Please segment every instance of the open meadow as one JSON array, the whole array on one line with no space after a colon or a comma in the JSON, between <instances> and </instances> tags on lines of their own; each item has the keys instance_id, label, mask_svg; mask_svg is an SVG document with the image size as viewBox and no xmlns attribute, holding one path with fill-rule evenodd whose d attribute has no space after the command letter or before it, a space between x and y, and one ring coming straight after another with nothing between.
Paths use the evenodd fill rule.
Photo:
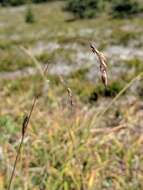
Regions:
<instances>
[{"instance_id":1,"label":"open meadow","mask_svg":"<svg viewBox=\"0 0 143 190\"><path fill-rule=\"evenodd\" d=\"M23 138L23 142L16 166L10 190L143 190L143 15L137 15L131 18L115 18L103 14L99 17L88 19L75 19L72 14L64 10L65 1L53 1L48 3L32 4L31 9L35 19L33 23L24 22L27 9L27 5L15 7L4 7L0 6L0 190L8 190L8 186L22 135L23 118L29 114L35 97L36 100L28 126ZM100 79L99 62L98 57L91 52L90 43L93 43L97 49L104 53L107 58L107 62L108 84L106 89ZM45 74L42 73L46 67Z\"/></svg>"}]
</instances>

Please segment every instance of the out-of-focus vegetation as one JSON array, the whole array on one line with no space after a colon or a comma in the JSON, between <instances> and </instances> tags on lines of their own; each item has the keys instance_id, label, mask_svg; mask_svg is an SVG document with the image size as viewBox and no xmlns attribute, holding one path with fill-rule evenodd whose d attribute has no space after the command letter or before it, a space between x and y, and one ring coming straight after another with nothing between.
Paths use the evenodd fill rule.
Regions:
<instances>
[{"instance_id":1,"label":"out-of-focus vegetation","mask_svg":"<svg viewBox=\"0 0 143 190\"><path fill-rule=\"evenodd\" d=\"M100 5L100 1L96 0L74 0L76 1L69 0L67 4L66 10L67 9L69 11L73 12L75 15L76 16L80 18L91 18L97 16L97 14L99 11L100 6L98 5Z\"/></svg>"},{"instance_id":2,"label":"out-of-focus vegetation","mask_svg":"<svg viewBox=\"0 0 143 190\"><path fill-rule=\"evenodd\" d=\"M8 5L17 6L22 5L28 3L36 3L49 2L54 1L52 0L0 0L0 3L5 6Z\"/></svg>"},{"instance_id":3,"label":"out-of-focus vegetation","mask_svg":"<svg viewBox=\"0 0 143 190\"><path fill-rule=\"evenodd\" d=\"M29 6L26 11L25 16L25 22L28 23L34 23L35 21L35 19L34 14L31 7Z\"/></svg>"},{"instance_id":4,"label":"out-of-focus vegetation","mask_svg":"<svg viewBox=\"0 0 143 190\"><path fill-rule=\"evenodd\" d=\"M95 18L74 19L72 13L64 11L67 1L51 1L50 3L32 4L30 15L27 11L27 4L20 7L0 7L0 96L1 100L0 107L0 190L7 190L8 183L21 137L21 130L24 117L30 109L34 96L38 94L39 98L31 118L22 149L16 168L15 176L12 183L12 190L92 190L143 190L143 158L142 154L143 134L143 79L141 74L143 71L143 66L142 62L143 56L143 22L141 14L136 14L132 17L108 17L107 13L111 14L111 10L108 6L110 2L106 0L108 12L102 15L100 10ZM100 79L99 72L99 63L96 57L92 53L89 46L90 42L95 42L95 46L107 56L108 64L108 87L105 89ZM45 82L43 79L33 60L23 51L22 47L28 49L37 61L39 66L43 68L48 65ZM71 88L73 101L73 107L71 107L67 91L67 87ZM31 23L31 12L34 16L35 21L31 24L25 22L27 15ZM64 83L61 83L60 76L62 76Z\"/></svg>"},{"instance_id":5,"label":"out-of-focus vegetation","mask_svg":"<svg viewBox=\"0 0 143 190\"><path fill-rule=\"evenodd\" d=\"M138 13L143 13L143 2L140 2L136 0L125 0L127 1L121 0L112 0L113 2L111 6L112 7L111 11L112 9L113 16L118 17L125 17L137 14Z\"/></svg>"},{"instance_id":6,"label":"out-of-focus vegetation","mask_svg":"<svg viewBox=\"0 0 143 190\"><path fill-rule=\"evenodd\" d=\"M72 12L74 13L76 17L83 18L92 18L97 16L105 12L107 12L107 14L111 14L115 17L125 17L139 13L141 13L143 10L143 3L142 3L137 0L125 0L127 1L121 0L82 0L68 0L66 8L67 10Z\"/></svg>"}]
</instances>

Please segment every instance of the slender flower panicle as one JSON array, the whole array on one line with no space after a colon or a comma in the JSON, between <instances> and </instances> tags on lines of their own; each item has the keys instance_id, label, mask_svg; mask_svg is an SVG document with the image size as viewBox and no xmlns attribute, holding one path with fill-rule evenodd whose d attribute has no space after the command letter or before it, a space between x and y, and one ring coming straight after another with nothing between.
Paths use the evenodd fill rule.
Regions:
<instances>
[{"instance_id":1,"label":"slender flower panicle","mask_svg":"<svg viewBox=\"0 0 143 190\"><path fill-rule=\"evenodd\" d=\"M96 54L99 60L100 66L101 79L106 89L108 81L107 74L107 59L104 54L96 49L95 46L94 47L91 43L90 46L90 47L93 53Z\"/></svg>"}]
</instances>

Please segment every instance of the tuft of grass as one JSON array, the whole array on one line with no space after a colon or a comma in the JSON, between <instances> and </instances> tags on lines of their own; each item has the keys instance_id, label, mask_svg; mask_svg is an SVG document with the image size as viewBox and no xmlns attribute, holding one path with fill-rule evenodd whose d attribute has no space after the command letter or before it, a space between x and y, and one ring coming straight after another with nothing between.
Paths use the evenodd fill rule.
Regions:
<instances>
[{"instance_id":1,"label":"tuft of grass","mask_svg":"<svg viewBox=\"0 0 143 190\"><path fill-rule=\"evenodd\" d=\"M133 58L133 59L125 61L126 66L129 68L134 68L135 71L133 72L136 74L143 70L142 60L141 62L141 60L137 58Z\"/></svg>"},{"instance_id":2,"label":"tuft of grass","mask_svg":"<svg viewBox=\"0 0 143 190\"><path fill-rule=\"evenodd\" d=\"M26 11L25 18L25 22L31 24L35 22L35 17L32 9L31 6L29 6Z\"/></svg>"},{"instance_id":3,"label":"tuft of grass","mask_svg":"<svg viewBox=\"0 0 143 190\"><path fill-rule=\"evenodd\" d=\"M15 48L12 48L8 49L6 50L8 51L2 50L0 54L1 54L0 70L1 71L14 71L18 69L21 69L28 66L34 66L34 64L32 64L32 61L26 58L25 57L20 51L17 51L19 50Z\"/></svg>"},{"instance_id":4,"label":"tuft of grass","mask_svg":"<svg viewBox=\"0 0 143 190\"><path fill-rule=\"evenodd\" d=\"M90 92L89 98L89 102L93 103L95 100L95 102L99 99L97 98L104 97L108 97L112 98L116 96L123 88L125 84L123 81L112 81L108 86L106 89L100 84L98 84L94 87L93 91Z\"/></svg>"},{"instance_id":5,"label":"tuft of grass","mask_svg":"<svg viewBox=\"0 0 143 190\"><path fill-rule=\"evenodd\" d=\"M122 45L127 46L130 41L132 40L136 40L138 36L139 36L137 32L131 31L126 31L119 28L118 29L114 29L112 32L111 37L113 45L114 44L124 44Z\"/></svg>"}]
</instances>

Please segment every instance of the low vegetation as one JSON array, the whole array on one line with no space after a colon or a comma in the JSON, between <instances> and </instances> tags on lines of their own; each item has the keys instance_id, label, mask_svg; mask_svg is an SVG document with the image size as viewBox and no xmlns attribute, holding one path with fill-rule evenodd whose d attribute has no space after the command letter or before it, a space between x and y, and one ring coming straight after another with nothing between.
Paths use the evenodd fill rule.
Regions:
<instances>
[{"instance_id":1,"label":"low vegetation","mask_svg":"<svg viewBox=\"0 0 143 190\"><path fill-rule=\"evenodd\" d=\"M135 0L126 0L128 1L120 0L113 0L112 8L112 12L115 18L116 17L126 17L137 14L138 13L139 13L143 12L143 5L140 1L140 4L139 1Z\"/></svg>"},{"instance_id":2,"label":"low vegetation","mask_svg":"<svg viewBox=\"0 0 143 190\"><path fill-rule=\"evenodd\" d=\"M0 3L4 6L8 6L9 5L13 6L17 6L29 3L40 3L45 2L49 2L52 0L0 0Z\"/></svg>"},{"instance_id":3,"label":"low vegetation","mask_svg":"<svg viewBox=\"0 0 143 190\"><path fill-rule=\"evenodd\" d=\"M108 8L110 1L106 1L106 8L109 12L109 17L103 15L90 19L78 19L74 20L72 14L62 9L65 7L65 0L36 5L32 4L31 11L34 16L35 22L25 22L27 10L27 4L20 7L0 7L0 42L0 95L1 99L0 112L0 190L8 190L8 186L23 132L22 127L27 128L22 143L11 185L11 190L17 190L21 189L28 190L96 190L143 190L143 163L142 148L143 138L142 133L143 103L143 74L142 57L143 41L142 36L143 30L142 26L143 22L141 17L136 14L132 17L124 19L115 16L114 18L110 17L111 13ZM91 52L90 42L94 42L97 49L103 52L107 59L107 68L101 66L97 56ZM37 99L30 120L28 127L27 124L27 117L32 106L34 96ZM37 69L37 61L39 67L42 69L46 68L44 79L40 69ZM103 76L105 70L109 80L107 86Z\"/></svg>"},{"instance_id":4,"label":"low vegetation","mask_svg":"<svg viewBox=\"0 0 143 190\"><path fill-rule=\"evenodd\" d=\"M113 17L127 17L134 14L141 13L143 10L143 4L137 0L125 0L127 1L121 0L110 0L112 1L106 0L101 0L103 1L95 0L78 0L72 1L74 0L68 0L66 8L67 10L73 12L77 18L92 18L97 16L103 13L104 12L111 13Z\"/></svg>"},{"instance_id":5,"label":"low vegetation","mask_svg":"<svg viewBox=\"0 0 143 190\"><path fill-rule=\"evenodd\" d=\"M32 12L32 8L29 6L26 11L25 18L25 22L28 23L34 23L35 21L34 13Z\"/></svg>"}]
</instances>

